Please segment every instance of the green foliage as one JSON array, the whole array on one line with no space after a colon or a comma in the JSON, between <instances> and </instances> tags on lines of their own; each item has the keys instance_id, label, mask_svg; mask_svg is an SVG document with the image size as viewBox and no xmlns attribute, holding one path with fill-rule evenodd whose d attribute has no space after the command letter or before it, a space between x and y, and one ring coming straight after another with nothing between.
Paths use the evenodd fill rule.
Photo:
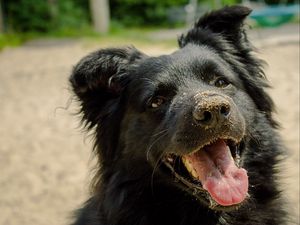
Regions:
<instances>
[{"instance_id":1,"label":"green foliage","mask_svg":"<svg viewBox=\"0 0 300 225\"><path fill-rule=\"evenodd\" d=\"M220 0L219 2L215 1L203 0L205 1L200 1L202 2L206 2L204 3L209 4L212 9L217 9L224 6L228 6L242 3L242 0Z\"/></svg>"},{"instance_id":2,"label":"green foliage","mask_svg":"<svg viewBox=\"0 0 300 225\"><path fill-rule=\"evenodd\" d=\"M164 0L166 1L152 0L111 0L110 5L112 17L116 20L120 21L123 24L127 26L149 25L153 26L160 25L167 25L168 9L172 7L180 6L183 7L190 2L187 0Z\"/></svg>"},{"instance_id":3,"label":"green foliage","mask_svg":"<svg viewBox=\"0 0 300 225\"><path fill-rule=\"evenodd\" d=\"M184 21L185 14L184 7L191 1L187 0L166 0L162 1L158 0L110 0L110 6L111 10L112 18L127 26L154 26L177 25L172 23L176 23L179 17L183 23ZM215 1L205 0L198 0L200 10L201 4L210 5L211 8L216 8ZM222 5L231 5L241 3L241 0L221 0Z\"/></svg>"},{"instance_id":4,"label":"green foliage","mask_svg":"<svg viewBox=\"0 0 300 225\"><path fill-rule=\"evenodd\" d=\"M66 0L62 1L58 1L57 5L58 11L58 12L54 17L54 23L56 28L61 29L68 29L81 28L88 24L88 11L83 10L82 8L77 5L72 1L69 1Z\"/></svg>"},{"instance_id":5,"label":"green foliage","mask_svg":"<svg viewBox=\"0 0 300 225\"><path fill-rule=\"evenodd\" d=\"M0 50L7 46L16 46L20 45L23 41L21 37L16 35L8 34L0 34Z\"/></svg>"},{"instance_id":6,"label":"green foliage","mask_svg":"<svg viewBox=\"0 0 300 225\"><path fill-rule=\"evenodd\" d=\"M241 3L241 0L222 0L222 4L225 5L232 5Z\"/></svg>"},{"instance_id":7,"label":"green foliage","mask_svg":"<svg viewBox=\"0 0 300 225\"><path fill-rule=\"evenodd\" d=\"M88 24L89 20L88 1L80 0L16 0L12 1L5 1L3 4L4 11L6 24L9 29L14 31L21 32L45 32L61 30L66 29L80 29Z\"/></svg>"},{"instance_id":8,"label":"green foliage","mask_svg":"<svg viewBox=\"0 0 300 225\"><path fill-rule=\"evenodd\" d=\"M6 27L8 31L19 32L34 32L47 33L51 32L66 33L71 33L76 29L80 34L81 30L86 30L90 25L91 18L90 20L89 0L24 0L4 1L2 0L4 11ZM189 2L189 0L109 0L112 20L126 27L149 26L162 26L171 25L175 26L184 22L185 18L185 13L184 8ZM223 4L233 4L240 1L238 0L222 0ZM211 3L215 1L199 0L199 3Z\"/></svg>"},{"instance_id":9,"label":"green foliage","mask_svg":"<svg viewBox=\"0 0 300 225\"><path fill-rule=\"evenodd\" d=\"M51 26L51 15L49 10L46 1L40 0L16 0L12 2L4 2L4 9L6 9L7 20L9 27L17 31L23 31L34 30L43 32L48 30Z\"/></svg>"}]
</instances>

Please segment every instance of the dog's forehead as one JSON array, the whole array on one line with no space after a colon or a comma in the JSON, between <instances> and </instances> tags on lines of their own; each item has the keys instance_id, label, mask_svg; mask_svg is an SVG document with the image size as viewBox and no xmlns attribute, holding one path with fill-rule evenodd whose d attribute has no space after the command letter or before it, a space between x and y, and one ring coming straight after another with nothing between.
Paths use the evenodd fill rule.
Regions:
<instances>
[{"instance_id":1,"label":"dog's forehead","mask_svg":"<svg viewBox=\"0 0 300 225\"><path fill-rule=\"evenodd\" d=\"M203 45L203 46L191 44L189 44L184 47L179 49L171 54L169 56L175 61L179 60L180 61L187 61L196 60L196 63L198 60L198 63L210 61L214 61L216 58L216 54L213 49L212 49L207 46Z\"/></svg>"},{"instance_id":2,"label":"dog's forehead","mask_svg":"<svg viewBox=\"0 0 300 225\"><path fill-rule=\"evenodd\" d=\"M218 74L230 77L234 79L233 74L229 67L225 62L215 51L211 49L206 46L200 46L190 44L174 52L169 55L163 55L156 57L152 57L148 58L141 63L138 68L139 76L148 78L149 79L161 79L165 78L170 79L170 78L175 79L191 78L200 77L206 78L213 75Z\"/></svg>"}]
</instances>

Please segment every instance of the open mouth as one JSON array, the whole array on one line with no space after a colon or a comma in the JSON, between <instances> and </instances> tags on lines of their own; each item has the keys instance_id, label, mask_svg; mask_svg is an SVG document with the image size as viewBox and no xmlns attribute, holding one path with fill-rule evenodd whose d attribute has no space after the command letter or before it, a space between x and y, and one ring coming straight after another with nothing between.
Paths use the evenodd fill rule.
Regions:
<instances>
[{"instance_id":1,"label":"open mouth","mask_svg":"<svg viewBox=\"0 0 300 225\"><path fill-rule=\"evenodd\" d=\"M209 206L212 208L237 206L245 200L248 194L248 180L247 171L240 167L240 151L243 146L243 142L239 142L229 139L219 139L210 144L205 145L197 150L185 155L180 155L170 154L166 155L163 161L168 168L174 173L176 178L180 180L188 189L201 195L204 199L208 200Z\"/></svg>"}]
</instances>

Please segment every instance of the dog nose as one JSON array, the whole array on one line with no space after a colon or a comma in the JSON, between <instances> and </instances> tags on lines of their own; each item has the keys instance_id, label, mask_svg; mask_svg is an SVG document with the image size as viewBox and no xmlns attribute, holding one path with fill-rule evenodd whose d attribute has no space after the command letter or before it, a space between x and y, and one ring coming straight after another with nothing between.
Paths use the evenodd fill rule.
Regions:
<instances>
[{"instance_id":1,"label":"dog nose","mask_svg":"<svg viewBox=\"0 0 300 225\"><path fill-rule=\"evenodd\" d=\"M197 124L198 124L206 128L212 128L223 122L228 119L228 118L230 114L230 104L224 97L215 95L213 96L207 96L198 102L193 112L193 117Z\"/></svg>"}]
</instances>

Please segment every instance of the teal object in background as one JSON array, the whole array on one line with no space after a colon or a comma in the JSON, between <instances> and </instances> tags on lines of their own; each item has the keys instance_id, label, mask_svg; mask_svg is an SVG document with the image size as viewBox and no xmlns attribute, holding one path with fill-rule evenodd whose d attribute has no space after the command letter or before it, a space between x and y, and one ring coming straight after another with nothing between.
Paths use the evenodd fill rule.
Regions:
<instances>
[{"instance_id":1,"label":"teal object in background","mask_svg":"<svg viewBox=\"0 0 300 225\"><path fill-rule=\"evenodd\" d=\"M257 9L252 12L250 16L250 18L254 19L258 24L264 27L275 27L290 21L297 15L299 15L299 9L300 5L298 4L295 4L291 5L286 5L268 6L261 9Z\"/></svg>"}]
</instances>

